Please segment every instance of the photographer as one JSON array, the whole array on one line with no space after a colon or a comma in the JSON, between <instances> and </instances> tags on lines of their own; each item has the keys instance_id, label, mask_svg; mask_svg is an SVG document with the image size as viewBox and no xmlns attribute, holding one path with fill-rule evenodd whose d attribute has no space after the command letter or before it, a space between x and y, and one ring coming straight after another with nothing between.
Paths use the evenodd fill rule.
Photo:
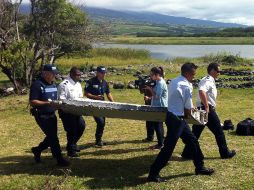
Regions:
<instances>
[{"instance_id":1,"label":"photographer","mask_svg":"<svg viewBox=\"0 0 254 190\"><path fill-rule=\"evenodd\" d=\"M164 79L163 78L164 72L162 67L153 67L151 70L150 75L151 79L155 81L156 81L156 85L151 89L152 95L150 96L146 96L144 97L145 101L151 100L151 106L158 107L167 107L168 96L168 92L166 83ZM163 145L164 137L164 135L163 122L151 122L151 126L156 132L158 142L159 143L151 148L155 149L161 149ZM150 88L152 88L147 86L145 89Z\"/></svg>"}]
</instances>

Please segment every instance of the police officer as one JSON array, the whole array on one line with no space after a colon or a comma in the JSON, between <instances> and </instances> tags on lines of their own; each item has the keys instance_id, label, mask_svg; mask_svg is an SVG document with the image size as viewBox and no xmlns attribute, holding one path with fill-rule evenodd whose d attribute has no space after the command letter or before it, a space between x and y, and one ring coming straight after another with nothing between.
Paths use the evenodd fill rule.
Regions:
<instances>
[{"instance_id":1,"label":"police officer","mask_svg":"<svg viewBox=\"0 0 254 190\"><path fill-rule=\"evenodd\" d=\"M55 109L50 100L57 100L57 88L54 82L55 76L57 73L56 67L50 64L46 64L43 68L42 75L41 73L41 78L33 83L30 90L30 95L29 100L32 107L31 111L37 123L45 135L45 138L38 146L31 149L33 154L34 154L34 158L37 163L41 162L41 152L49 147L51 148L52 155L56 159L59 166L68 166L70 163L63 158L61 151L57 134L57 119L55 113Z\"/></svg>"},{"instance_id":2,"label":"police officer","mask_svg":"<svg viewBox=\"0 0 254 190\"><path fill-rule=\"evenodd\" d=\"M216 112L216 103L217 91L215 81L215 79L219 76L220 72L220 65L217 63L210 63L207 69L208 75L201 79L198 86L199 92L198 91L197 108L205 110L208 114L208 121L207 125L210 130L214 135L218 146L219 148L219 152L222 159L232 158L237 153L233 150L231 151L228 149L224 133L221 124L220 120ZM192 131L194 135L195 135L197 139L199 138L205 126L199 125L193 125ZM192 157L192 151L190 147L186 145L182 154L182 157L188 159Z\"/></svg>"},{"instance_id":3,"label":"police officer","mask_svg":"<svg viewBox=\"0 0 254 190\"><path fill-rule=\"evenodd\" d=\"M59 115L63 123L64 128L67 134L67 145L66 147L67 151L67 155L71 157L77 157L80 156L76 153L80 151L80 150L77 145L78 140L79 140L83 133L85 129L85 122L82 116L72 115L74 114L66 113L60 109L59 111ZM60 100L75 100L83 97L83 94L81 85L79 81L80 79L81 74L80 70L76 67L72 67L69 75L58 87L58 95Z\"/></svg>"},{"instance_id":4,"label":"police officer","mask_svg":"<svg viewBox=\"0 0 254 190\"><path fill-rule=\"evenodd\" d=\"M104 80L106 73L106 68L102 66L98 66L96 72L96 76L87 81L85 89L85 95L86 97L91 99L104 101L105 99L104 95L105 93L109 101L113 102L113 98L110 92L109 86L105 79ZM94 117L94 119L97 124L96 132L95 136L96 140L95 146L100 148L106 144L102 141L102 137L105 125L105 117Z\"/></svg>"},{"instance_id":5,"label":"police officer","mask_svg":"<svg viewBox=\"0 0 254 190\"><path fill-rule=\"evenodd\" d=\"M196 168L195 171L196 175L210 175L215 171L212 169L204 168L203 155L199 145L198 141L191 131L187 123L185 122L184 117L189 117L193 108L192 99L192 84L190 83L193 79L196 73L197 66L192 63L185 63L181 68L181 76L174 79L170 82L168 90L168 111L166 119L167 131L167 135L164 142L164 146L161 150L153 164L151 166L148 178L147 179L148 181L159 182L164 182L165 180L160 177L159 173L162 168L166 166L172 154L178 140L180 137L184 143L190 146L193 152L193 158L194 164Z\"/></svg>"}]
</instances>

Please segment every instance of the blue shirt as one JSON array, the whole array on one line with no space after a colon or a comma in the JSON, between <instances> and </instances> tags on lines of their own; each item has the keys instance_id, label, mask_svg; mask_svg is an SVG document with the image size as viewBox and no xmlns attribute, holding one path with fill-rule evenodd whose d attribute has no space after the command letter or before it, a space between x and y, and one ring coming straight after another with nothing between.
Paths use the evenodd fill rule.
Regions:
<instances>
[{"instance_id":1,"label":"blue shirt","mask_svg":"<svg viewBox=\"0 0 254 190\"><path fill-rule=\"evenodd\" d=\"M171 81L168 88L168 111L173 113L174 115L179 116L184 116L184 109L189 109L193 108L192 95L193 89L192 85L185 77L181 76L179 76Z\"/></svg>"},{"instance_id":2,"label":"blue shirt","mask_svg":"<svg viewBox=\"0 0 254 190\"><path fill-rule=\"evenodd\" d=\"M92 78L86 82L85 91L85 92L89 93L93 95L98 95L96 96L100 95L104 96L105 93L108 94L110 93L109 85L108 84L105 80L99 81L97 77L93 77L95 78Z\"/></svg>"},{"instance_id":3,"label":"blue shirt","mask_svg":"<svg viewBox=\"0 0 254 190\"><path fill-rule=\"evenodd\" d=\"M49 99L53 100L57 100L57 88L55 83L50 84L46 82L43 78L40 79L34 82L33 83L30 89L30 94L29 99L30 101L33 100L48 101ZM34 108L37 108L40 113L51 113L55 111L56 110L52 107L48 105L43 105L45 106L37 106L39 107L34 106Z\"/></svg>"},{"instance_id":4,"label":"blue shirt","mask_svg":"<svg viewBox=\"0 0 254 190\"><path fill-rule=\"evenodd\" d=\"M152 97L152 100L151 105L155 107L167 107L168 105L168 90L167 85L164 79L162 77L161 79L156 81L156 84L154 88L153 89L154 94L155 92L155 96Z\"/></svg>"}]
</instances>

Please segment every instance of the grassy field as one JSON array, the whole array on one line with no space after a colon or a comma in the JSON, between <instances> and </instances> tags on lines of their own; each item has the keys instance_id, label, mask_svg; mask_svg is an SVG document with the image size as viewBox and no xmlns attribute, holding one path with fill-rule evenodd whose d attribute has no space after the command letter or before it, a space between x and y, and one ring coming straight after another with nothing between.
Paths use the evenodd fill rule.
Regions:
<instances>
[{"instance_id":1,"label":"grassy field","mask_svg":"<svg viewBox=\"0 0 254 190\"><path fill-rule=\"evenodd\" d=\"M107 119L104 138L108 145L101 149L97 149L93 146L96 125L91 117L84 117L87 125L85 132L79 143L82 149L79 158L71 159L72 165L66 169L62 169L55 166L55 162L49 151L42 154L43 164L35 164L29 148L37 145L44 136L28 111L28 95L25 96L11 96L0 99L0 149L0 189L44 189L48 190L55 189L71 190L76 189L186 189L254 189L254 172L253 159L254 141L253 137L240 137L231 132L225 132L229 147L237 151L237 156L230 160L220 160L215 140L211 132L206 129L200 138L200 144L205 156L205 162L207 166L215 168L216 172L213 176L194 176L194 167L191 161L183 161L180 156L184 144L179 141L169 164L161 171L161 175L169 181L161 184L146 183L146 178L151 164L158 153L147 148L157 142L144 143L140 140L146 137L145 122L119 119ZM152 60L148 57L138 57L132 62L128 59L119 57L114 59L109 55L105 57L99 56L87 58L63 58L58 63L65 72L73 65L83 66L103 65L124 68L130 65L135 69L147 72L154 65L163 65L166 69L166 78L172 78L179 74L181 59L172 62L166 61ZM222 120L231 119L235 125L240 121L248 117L254 118L254 89L243 89L239 90L225 89L219 89L218 112ZM143 104L143 97L138 90L112 90L115 101ZM120 81L127 81L135 79L131 74L122 73L123 75L110 74L107 80ZM59 137L63 152L66 156L66 136L59 119ZM202 67L198 70L197 79L205 75L205 64L202 59L192 60ZM9 81L0 71L0 85L5 85ZM239 65L234 68L248 68Z\"/></svg>"},{"instance_id":2,"label":"grassy field","mask_svg":"<svg viewBox=\"0 0 254 190\"><path fill-rule=\"evenodd\" d=\"M235 44L239 44L241 45L246 44L253 45L254 43L254 37L146 37L126 36L115 36L117 37L112 37L110 40L111 43L130 44L151 44L172 45L212 45Z\"/></svg>"},{"instance_id":3,"label":"grassy field","mask_svg":"<svg viewBox=\"0 0 254 190\"><path fill-rule=\"evenodd\" d=\"M183 147L183 143L179 141L169 165L162 170L161 175L168 179L167 183L160 184L150 183L145 183L150 164L152 163L159 151L152 151L147 149L149 145L155 144L155 142L150 144L142 143L141 139L145 137L145 131L144 122L118 119L107 119L106 128L104 138L109 145L102 149L97 149L93 147L95 128L95 123L91 117L85 117L87 127L84 135L81 139L79 143L82 149L80 158L71 159L72 165L69 169L62 169L55 167L55 162L51 157L49 152L44 153L42 157L44 164L34 164L32 156L30 152L30 148L38 144L43 137L33 118L29 114L27 107L27 96L20 97L10 97L1 99L0 118L1 145L0 158L0 189L112 189L128 188L133 189L252 189L254 185L253 149L254 145L253 137L243 137L235 136L234 133L225 133L228 141L229 147L237 150L237 156L231 160L220 160L214 136L206 129L203 134L200 140L201 146L206 158L206 165L216 169L216 174L210 177L200 176L194 176L194 168L191 161L182 161L179 155ZM234 124L247 117L254 117L253 106L254 102L253 98L254 90L228 90L222 89L219 94L219 106L218 111L222 120L231 118ZM113 90L113 94L116 100L121 102L142 103L142 97L137 90ZM61 144L64 150L66 142L65 132L59 119L59 136Z\"/></svg>"}]
</instances>

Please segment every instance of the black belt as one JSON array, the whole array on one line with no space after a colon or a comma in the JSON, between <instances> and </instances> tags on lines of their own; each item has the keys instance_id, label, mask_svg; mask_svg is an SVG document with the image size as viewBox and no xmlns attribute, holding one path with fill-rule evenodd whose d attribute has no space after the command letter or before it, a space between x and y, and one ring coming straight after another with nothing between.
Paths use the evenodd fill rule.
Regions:
<instances>
[{"instance_id":1,"label":"black belt","mask_svg":"<svg viewBox=\"0 0 254 190\"><path fill-rule=\"evenodd\" d=\"M208 104L210 109L215 110L215 107L209 104ZM202 104L201 103L201 107L197 107L199 110L200 108L204 109L206 107Z\"/></svg>"},{"instance_id":2,"label":"black belt","mask_svg":"<svg viewBox=\"0 0 254 190\"><path fill-rule=\"evenodd\" d=\"M167 112L178 119L182 120L186 117L183 116L180 116L176 115L171 112Z\"/></svg>"}]
</instances>

